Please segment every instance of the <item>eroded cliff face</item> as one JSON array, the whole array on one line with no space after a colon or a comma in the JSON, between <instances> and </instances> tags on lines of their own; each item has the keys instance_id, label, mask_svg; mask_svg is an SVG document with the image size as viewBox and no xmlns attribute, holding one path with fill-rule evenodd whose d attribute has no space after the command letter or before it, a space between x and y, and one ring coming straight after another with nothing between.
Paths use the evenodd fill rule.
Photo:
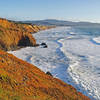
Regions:
<instances>
[{"instance_id":1,"label":"eroded cliff face","mask_svg":"<svg viewBox=\"0 0 100 100\"><path fill-rule=\"evenodd\" d=\"M47 75L39 69L36 67L28 63L17 58L12 55L0 50L0 99L3 100L90 100L89 98L81 94L81 93L76 91L76 89L72 87L73 86L67 84L63 82L58 79L54 78L51 76Z\"/></svg>"},{"instance_id":2,"label":"eroded cliff face","mask_svg":"<svg viewBox=\"0 0 100 100\"><path fill-rule=\"evenodd\" d=\"M32 35L30 34L33 33L38 32L38 31L47 29L48 28L50 27L42 26L35 26L37 25L32 26L34 25L20 24L9 21L5 19L0 19L0 49L8 51L6 50L13 50L19 47L20 46L34 46L36 45L36 41Z\"/></svg>"}]
</instances>

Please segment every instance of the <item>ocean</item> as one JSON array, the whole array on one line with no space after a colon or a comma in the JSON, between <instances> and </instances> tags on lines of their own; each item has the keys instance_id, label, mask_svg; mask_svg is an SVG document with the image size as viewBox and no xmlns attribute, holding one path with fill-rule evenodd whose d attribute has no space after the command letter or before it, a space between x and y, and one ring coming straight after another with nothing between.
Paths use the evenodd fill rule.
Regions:
<instances>
[{"instance_id":1,"label":"ocean","mask_svg":"<svg viewBox=\"0 0 100 100\"><path fill-rule=\"evenodd\" d=\"M50 71L54 77L58 78L69 84L73 85L77 90L90 97L91 99L92 100L100 100L100 28L98 27L58 27L56 28L47 30L38 32L38 33L32 35L36 38L38 44L43 43L45 43L49 46L46 48L41 47L43 46L35 47L29 47L23 48L19 50L15 51L9 51L9 52L22 59L29 62L30 63L35 65L43 71L45 72Z\"/></svg>"}]
</instances>

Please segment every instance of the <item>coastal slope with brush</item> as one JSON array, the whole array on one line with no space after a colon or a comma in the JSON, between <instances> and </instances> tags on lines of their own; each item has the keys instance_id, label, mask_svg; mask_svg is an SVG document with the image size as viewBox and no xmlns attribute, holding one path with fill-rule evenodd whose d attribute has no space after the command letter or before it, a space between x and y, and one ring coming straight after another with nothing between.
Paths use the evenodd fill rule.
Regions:
<instances>
[{"instance_id":1,"label":"coastal slope with brush","mask_svg":"<svg viewBox=\"0 0 100 100\"><path fill-rule=\"evenodd\" d=\"M3 100L90 100L89 98L85 96L81 93L76 91L76 89L70 85L67 84L63 82L58 79L54 78L51 76L47 75L39 69L33 65L19 59L15 57L11 54L9 54L0 50L0 99Z\"/></svg>"},{"instance_id":2,"label":"coastal slope with brush","mask_svg":"<svg viewBox=\"0 0 100 100\"><path fill-rule=\"evenodd\" d=\"M28 24L16 23L12 21L9 21L5 19L0 18L0 49L7 51L10 50L14 50L18 48L18 47L29 46L36 46L36 41L32 35L30 34L32 33L39 32L37 31L44 30L49 28L51 28L47 26L33 25Z\"/></svg>"}]
</instances>

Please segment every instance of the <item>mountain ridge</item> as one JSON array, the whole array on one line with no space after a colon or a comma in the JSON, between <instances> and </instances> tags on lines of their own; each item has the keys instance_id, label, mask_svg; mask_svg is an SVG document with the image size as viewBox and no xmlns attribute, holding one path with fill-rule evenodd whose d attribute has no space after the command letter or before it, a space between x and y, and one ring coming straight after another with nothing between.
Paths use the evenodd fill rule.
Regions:
<instances>
[{"instance_id":1,"label":"mountain ridge","mask_svg":"<svg viewBox=\"0 0 100 100\"><path fill-rule=\"evenodd\" d=\"M50 25L63 26L100 26L100 23L84 22L81 21L79 22L67 21L54 19L47 19L43 20L35 20L31 21L33 20L23 21L18 21L24 23L29 23L39 25Z\"/></svg>"}]
</instances>

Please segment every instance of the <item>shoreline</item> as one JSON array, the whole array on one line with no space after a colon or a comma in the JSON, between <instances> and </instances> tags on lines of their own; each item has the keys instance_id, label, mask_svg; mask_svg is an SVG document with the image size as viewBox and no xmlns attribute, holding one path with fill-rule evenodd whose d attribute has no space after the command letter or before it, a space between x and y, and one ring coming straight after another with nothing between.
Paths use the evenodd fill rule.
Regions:
<instances>
[{"instance_id":1,"label":"shoreline","mask_svg":"<svg viewBox=\"0 0 100 100\"><path fill-rule=\"evenodd\" d=\"M17 58L20 55L22 55L22 59L26 61L27 61L27 58L29 63L33 64L39 68L43 71L45 72L50 71L50 72L53 76L62 80L68 84L70 83L74 88L75 86L75 85L67 70L69 69L67 69L68 67L68 59L65 58L67 57L63 54L65 56L62 56L63 51L62 53L61 49L62 45L59 41L61 40L58 40L63 38L59 38L57 37L53 39L55 40L52 41L48 39L51 38L53 38L52 35L52 34L56 36L57 32L53 30L57 30L55 29L51 29L49 30L51 31L47 30L45 32L43 31L33 35L36 35L34 36L36 39L36 40L38 39L37 43L38 41L40 44L40 41L44 42L44 41L48 44L48 48L44 49L44 48L37 47L37 48L28 47L24 49L20 49L22 50L20 51L15 52L15 57L17 54ZM44 39L42 38L46 36L49 37L49 38L45 38L45 40L40 40L42 39ZM67 29L69 28L65 28L63 29ZM44 54L41 52L45 52ZM23 53L24 51L25 53L25 54ZM38 37L39 34L39 39ZM84 91L79 91L82 92ZM55 58L54 56L55 54ZM35 52L32 52L33 51ZM77 86L76 87L77 89Z\"/></svg>"}]
</instances>

